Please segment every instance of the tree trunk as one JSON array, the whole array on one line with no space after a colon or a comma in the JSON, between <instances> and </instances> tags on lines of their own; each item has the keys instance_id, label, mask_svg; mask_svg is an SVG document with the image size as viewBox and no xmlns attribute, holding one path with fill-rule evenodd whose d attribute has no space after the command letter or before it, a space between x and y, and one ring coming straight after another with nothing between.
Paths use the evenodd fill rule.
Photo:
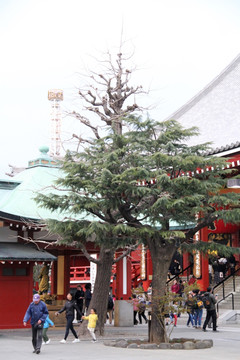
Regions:
<instances>
[{"instance_id":1,"label":"tree trunk","mask_svg":"<svg viewBox=\"0 0 240 360\"><path fill-rule=\"evenodd\" d=\"M159 312L159 301L160 297L165 295L166 291L166 284L168 272L171 260L176 250L175 246L171 244L166 244L163 246L160 240L152 239L148 239L148 246L151 254L153 270L152 287L152 314L151 319L150 338L150 342L157 343L166 342L165 331L165 323L160 319Z\"/></svg>"},{"instance_id":2,"label":"tree trunk","mask_svg":"<svg viewBox=\"0 0 240 360\"><path fill-rule=\"evenodd\" d=\"M90 311L91 308L95 308L97 310L98 318L98 323L97 328L99 331L100 335L104 335L104 324L106 320L107 306L108 302L108 298L110 287L110 283L112 272L112 267L114 260L114 251L104 248L106 247L100 247L99 262L97 266L97 271L96 278L93 295L88 310Z\"/></svg>"}]
</instances>

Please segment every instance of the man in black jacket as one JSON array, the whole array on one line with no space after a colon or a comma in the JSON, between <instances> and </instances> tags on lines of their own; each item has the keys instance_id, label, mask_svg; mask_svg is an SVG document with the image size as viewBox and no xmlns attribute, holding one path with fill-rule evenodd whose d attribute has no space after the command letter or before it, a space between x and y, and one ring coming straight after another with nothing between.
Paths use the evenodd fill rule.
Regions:
<instances>
[{"instance_id":1,"label":"man in black jacket","mask_svg":"<svg viewBox=\"0 0 240 360\"><path fill-rule=\"evenodd\" d=\"M75 294L75 299L77 303L77 305L81 313L82 313L83 307L83 302L85 294L81 286L79 284L77 287L77 290ZM77 313L77 319L79 323L81 320L81 318L78 312Z\"/></svg>"},{"instance_id":2,"label":"man in black jacket","mask_svg":"<svg viewBox=\"0 0 240 360\"><path fill-rule=\"evenodd\" d=\"M216 326L217 318L215 305L217 302L217 294L215 297L214 294L212 292L212 288L210 287L208 287L206 292L203 297L203 302L206 309L207 313L205 321L203 325L203 331L206 331L206 327L209 322L210 318L212 318L213 327L213 331L217 331ZM206 299L208 299L209 305L207 306L205 305L206 301L204 301L204 297Z\"/></svg>"}]
</instances>

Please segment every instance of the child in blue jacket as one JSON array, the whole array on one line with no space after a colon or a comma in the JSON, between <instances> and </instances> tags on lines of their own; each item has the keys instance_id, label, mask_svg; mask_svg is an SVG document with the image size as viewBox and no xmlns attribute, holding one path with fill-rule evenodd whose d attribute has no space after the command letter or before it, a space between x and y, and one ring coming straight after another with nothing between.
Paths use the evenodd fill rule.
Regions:
<instances>
[{"instance_id":1,"label":"child in blue jacket","mask_svg":"<svg viewBox=\"0 0 240 360\"><path fill-rule=\"evenodd\" d=\"M47 333L49 326L54 326L54 324L51 319L50 319L48 315L44 323L43 328L43 334L42 332L43 340L43 345L48 344L50 343L50 339L48 338Z\"/></svg>"}]
</instances>

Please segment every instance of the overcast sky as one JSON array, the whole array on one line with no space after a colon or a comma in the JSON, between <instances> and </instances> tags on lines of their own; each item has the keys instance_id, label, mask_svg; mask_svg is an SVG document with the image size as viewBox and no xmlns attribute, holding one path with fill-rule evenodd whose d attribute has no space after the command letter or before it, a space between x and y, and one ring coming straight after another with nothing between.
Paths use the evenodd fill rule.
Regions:
<instances>
[{"instance_id":1,"label":"overcast sky","mask_svg":"<svg viewBox=\"0 0 240 360\"><path fill-rule=\"evenodd\" d=\"M43 145L50 145L50 104L47 97L49 89L60 88L64 91L63 111L70 111L77 108L77 87L81 87L82 78L78 75L95 66L94 58L101 59L104 52L109 51L115 54L120 44L121 32L133 54L131 61L139 70L135 73L134 83L142 86L147 90L151 90L148 100L150 105L155 104L150 114L155 120L163 120L186 102L204 87L228 65L240 52L239 46L240 32L240 0L121 0L94 0L90 1L74 0L0 0L0 41L1 45L0 68L0 119L1 123L0 140L1 159L0 164L0 178L9 170L8 165L27 166L27 162L38 155L38 148ZM73 119L64 117L62 121L62 138L69 138L73 131L77 132L77 125Z\"/></svg>"}]
</instances>

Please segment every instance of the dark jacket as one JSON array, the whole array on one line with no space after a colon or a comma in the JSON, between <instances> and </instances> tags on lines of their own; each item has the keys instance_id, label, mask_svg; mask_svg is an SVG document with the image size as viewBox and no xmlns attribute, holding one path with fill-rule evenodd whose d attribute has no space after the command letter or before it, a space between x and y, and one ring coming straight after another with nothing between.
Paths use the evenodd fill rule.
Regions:
<instances>
[{"instance_id":1,"label":"dark jacket","mask_svg":"<svg viewBox=\"0 0 240 360\"><path fill-rule=\"evenodd\" d=\"M83 290L77 290L75 294L75 300L78 302L76 303L82 306L83 304L83 302L85 294Z\"/></svg>"},{"instance_id":2,"label":"dark jacket","mask_svg":"<svg viewBox=\"0 0 240 360\"><path fill-rule=\"evenodd\" d=\"M217 302L216 298L215 297L212 293L206 292L205 294L209 295L211 300L211 304L209 309L207 309L208 312L208 310L210 311L215 310L215 305Z\"/></svg>"},{"instance_id":3,"label":"dark jacket","mask_svg":"<svg viewBox=\"0 0 240 360\"><path fill-rule=\"evenodd\" d=\"M31 325L33 325L40 320L41 320L43 324L48 315L48 310L45 303L42 301L41 301L37 304L36 304L33 302L30 304L26 312L24 317L23 322L28 322L31 317L31 322L30 320Z\"/></svg>"},{"instance_id":4,"label":"dark jacket","mask_svg":"<svg viewBox=\"0 0 240 360\"><path fill-rule=\"evenodd\" d=\"M185 305L187 309L187 313L192 313L193 315L195 307L195 302L193 298L191 298L187 300L185 304Z\"/></svg>"},{"instance_id":5,"label":"dark jacket","mask_svg":"<svg viewBox=\"0 0 240 360\"><path fill-rule=\"evenodd\" d=\"M92 295L90 289L86 289L85 294L85 307L88 308L91 300Z\"/></svg>"},{"instance_id":6,"label":"dark jacket","mask_svg":"<svg viewBox=\"0 0 240 360\"><path fill-rule=\"evenodd\" d=\"M80 316L81 318L82 316L82 314L80 310L77 305L76 301L75 300L71 300L70 302L68 299L62 309L61 308L58 312L59 314L65 311L66 311L66 317L73 317L74 319L74 309L76 309L76 310Z\"/></svg>"}]
</instances>

